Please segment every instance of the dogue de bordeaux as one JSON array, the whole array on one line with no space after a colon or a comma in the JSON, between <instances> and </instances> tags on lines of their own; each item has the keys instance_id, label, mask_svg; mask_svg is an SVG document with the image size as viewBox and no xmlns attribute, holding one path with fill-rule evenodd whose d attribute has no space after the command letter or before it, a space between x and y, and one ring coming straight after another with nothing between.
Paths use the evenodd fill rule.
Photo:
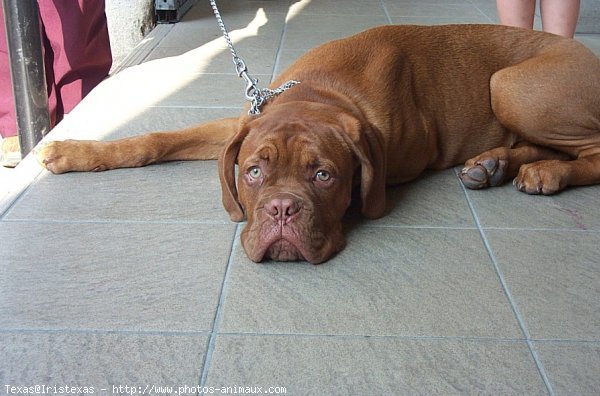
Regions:
<instances>
[{"instance_id":1,"label":"dogue de bordeaux","mask_svg":"<svg viewBox=\"0 0 600 396\"><path fill-rule=\"evenodd\" d=\"M222 119L175 132L157 132L115 141L53 141L38 151L38 159L50 172L93 171L142 166L162 161L218 159L223 204L233 221L248 220L240 238L250 260L305 260L315 264L323 262L345 247L341 218L349 206L353 187L359 187L361 213L369 219L385 215L385 186L410 181L426 169L442 169L465 163L460 177L467 188L478 189L499 185L511 179L518 190L531 194L553 194L567 187L600 183L600 60L579 42L542 32L492 25L410 26L380 26L344 39L329 42L306 53L272 82L274 88L291 79L301 82L263 105L260 115L247 115L246 111L238 118Z\"/></svg>"}]
</instances>

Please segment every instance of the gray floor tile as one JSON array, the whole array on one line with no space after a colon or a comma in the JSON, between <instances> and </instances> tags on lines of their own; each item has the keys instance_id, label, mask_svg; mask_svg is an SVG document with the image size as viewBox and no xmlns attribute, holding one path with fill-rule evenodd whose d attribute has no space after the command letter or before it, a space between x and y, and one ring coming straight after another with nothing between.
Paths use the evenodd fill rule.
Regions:
<instances>
[{"instance_id":1,"label":"gray floor tile","mask_svg":"<svg viewBox=\"0 0 600 396\"><path fill-rule=\"evenodd\" d=\"M181 107L190 106L211 107L218 106L243 107L246 101L244 94L245 82L232 72L231 74L201 74L193 76L187 84L183 86L170 96L163 99L156 105L161 106L177 106ZM258 79L260 88L267 86L271 79L271 75L263 75L255 73L252 77ZM207 92L214 92L208 95ZM213 93L217 90L218 94Z\"/></svg>"},{"instance_id":2,"label":"gray floor tile","mask_svg":"<svg viewBox=\"0 0 600 396\"><path fill-rule=\"evenodd\" d=\"M281 14L286 14L291 6L299 0L254 0L241 2L237 0L218 0L217 2L218 8L223 17L226 18L232 14L245 13L252 13L259 9L263 9L268 15L280 13ZM198 16L204 16L208 15L214 18L212 9L208 2L200 2L190 10L190 11L185 17L186 20L192 20Z\"/></svg>"},{"instance_id":3,"label":"gray floor tile","mask_svg":"<svg viewBox=\"0 0 600 396\"><path fill-rule=\"evenodd\" d=\"M537 339L555 339L600 340L600 318L598 301L600 301L600 261L598 257L598 245L600 241L600 232L517 231L485 230L491 247L532 338Z\"/></svg>"},{"instance_id":4,"label":"gray floor tile","mask_svg":"<svg viewBox=\"0 0 600 396\"><path fill-rule=\"evenodd\" d=\"M222 49L227 48L227 44L223 37L222 33L215 21L210 20L202 25L188 25L176 24L172 29L176 29L175 36L167 35L154 49L182 48L186 52L204 46L215 46ZM228 29L236 30L246 28L253 18L251 16L247 16L232 25L230 28L228 22Z\"/></svg>"},{"instance_id":5,"label":"gray floor tile","mask_svg":"<svg viewBox=\"0 0 600 396\"><path fill-rule=\"evenodd\" d=\"M229 276L221 328L225 332L257 332L295 334L335 334L445 336L522 337L516 322L476 230L395 229L359 227L350 232L347 248L332 260L319 266L302 263L252 263L238 250Z\"/></svg>"},{"instance_id":6,"label":"gray floor tile","mask_svg":"<svg viewBox=\"0 0 600 396\"><path fill-rule=\"evenodd\" d=\"M498 14L496 5L496 1L484 0L469 0L469 2L483 14L490 18L494 23L498 23Z\"/></svg>"},{"instance_id":7,"label":"gray floor tile","mask_svg":"<svg viewBox=\"0 0 600 396\"><path fill-rule=\"evenodd\" d=\"M549 378L550 383L556 395L592 395L597 394L600 389L600 348L600 343L575 343L569 342L565 343L555 342L535 342L535 348Z\"/></svg>"},{"instance_id":8,"label":"gray floor tile","mask_svg":"<svg viewBox=\"0 0 600 396\"><path fill-rule=\"evenodd\" d=\"M360 15L318 15L302 14L289 22L284 38L282 48L287 51L301 49L307 50L316 47L329 41L344 38L374 27L388 24L388 20L385 16L377 15L366 16Z\"/></svg>"},{"instance_id":9,"label":"gray floor tile","mask_svg":"<svg viewBox=\"0 0 600 396\"><path fill-rule=\"evenodd\" d=\"M344 38L360 31L361 30L355 31L313 31L307 32L303 31L289 32L285 35L282 48L289 50L303 49L306 51L330 41Z\"/></svg>"},{"instance_id":10,"label":"gray floor tile","mask_svg":"<svg viewBox=\"0 0 600 396\"><path fill-rule=\"evenodd\" d=\"M419 16L397 17L392 17L392 23L400 25L434 25L457 24L488 24L492 21L485 15L478 16L462 17L457 15L455 16L438 16L434 17L428 16Z\"/></svg>"},{"instance_id":11,"label":"gray floor tile","mask_svg":"<svg viewBox=\"0 0 600 396\"><path fill-rule=\"evenodd\" d=\"M146 394L175 394L179 386L197 387L205 352L207 337L200 335L150 335L128 334L62 333L20 333L2 332L0 336L0 379L2 383L1 395L7 394L5 385L27 387L38 385L56 386L57 392L53 388L44 394L67 394L65 386L82 388L71 390L70 394L98 394L102 395L123 394L141 394L147 389ZM176 387L173 392L150 392L152 385ZM83 388L87 386L87 393Z\"/></svg>"},{"instance_id":12,"label":"gray floor tile","mask_svg":"<svg viewBox=\"0 0 600 396\"><path fill-rule=\"evenodd\" d=\"M600 35L596 34L595 35L587 34L576 34L575 39L581 42L585 45L591 50L599 57L600 57Z\"/></svg>"},{"instance_id":13,"label":"gray floor tile","mask_svg":"<svg viewBox=\"0 0 600 396\"><path fill-rule=\"evenodd\" d=\"M106 129L119 129L130 120L138 117L152 108L164 106L173 107L192 107L191 114L199 107L228 107L241 108L244 104L244 82L229 70L220 75L210 74L203 74L211 58L227 50L214 48L206 50L202 49L187 52L180 56L156 60L127 68L98 85L74 110L70 115L77 115L79 120L83 120L79 127L78 135L85 135L85 130L93 127L93 122L98 122ZM60 123L56 129L63 129ZM264 80L269 81L270 75Z\"/></svg>"},{"instance_id":14,"label":"gray floor tile","mask_svg":"<svg viewBox=\"0 0 600 396\"><path fill-rule=\"evenodd\" d=\"M400 186L389 187L387 191L387 207L388 213L380 219L369 222L368 225L402 226L462 227L475 227L473 217L466 201L459 181L451 169L439 172L427 172L414 181Z\"/></svg>"},{"instance_id":15,"label":"gray floor tile","mask_svg":"<svg viewBox=\"0 0 600 396\"><path fill-rule=\"evenodd\" d=\"M280 52L280 58L275 70L275 75L281 74L284 70L295 62L299 58L306 53L307 49L291 49L293 50L282 49Z\"/></svg>"},{"instance_id":16,"label":"gray floor tile","mask_svg":"<svg viewBox=\"0 0 600 396\"><path fill-rule=\"evenodd\" d=\"M598 208L600 204L600 186L580 187L566 190L554 196L544 196L530 195L517 191L515 187L509 182L507 185L483 190L468 190L467 193L472 201L476 212L483 227L516 228L530 229L547 228L583 230L600 230L600 212Z\"/></svg>"},{"instance_id":17,"label":"gray floor tile","mask_svg":"<svg viewBox=\"0 0 600 396\"><path fill-rule=\"evenodd\" d=\"M586 11L584 10L580 10L580 16L577 23L576 32L580 32L584 34L594 34L598 35L600 32L599 26L600 22L600 13L598 10L598 4L594 4L593 2L583 2L588 4L590 9L595 7L595 15L591 15L591 10Z\"/></svg>"},{"instance_id":18,"label":"gray floor tile","mask_svg":"<svg viewBox=\"0 0 600 396\"><path fill-rule=\"evenodd\" d=\"M164 58L180 56L184 54L190 50L186 47L174 47L168 46L170 47L155 47L151 52L144 60L144 62L147 62L155 60ZM221 55L218 56L221 57Z\"/></svg>"},{"instance_id":19,"label":"gray floor tile","mask_svg":"<svg viewBox=\"0 0 600 396\"><path fill-rule=\"evenodd\" d=\"M241 48L238 54L245 62L251 74L262 74L271 75L273 72L276 53L276 49L251 49ZM221 51L213 58L206 61L203 72L208 73L233 74L236 75L236 69L233 63L230 51ZM168 57L180 56L189 50L183 47L157 47L152 52L145 60L145 62Z\"/></svg>"},{"instance_id":20,"label":"gray floor tile","mask_svg":"<svg viewBox=\"0 0 600 396\"><path fill-rule=\"evenodd\" d=\"M58 329L180 331L205 331L210 329L219 298L222 280L228 259L234 227L230 225L215 225L60 223L34 223L0 222L0 241L11 249L0 249L0 327L6 329Z\"/></svg>"},{"instance_id":21,"label":"gray floor tile","mask_svg":"<svg viewBox=\"0 0 600 396\"><path fill-rule=\"evenodd\" d=\"M15 220L122 221L207 222L229 224L229 218L221 203L221 192L217 169L216 161L191 161L187 162L173 162L132 169L121 169L98 173L71 173L60 175L47 174L36 182L7 214L6 219Z\"/></svg>"},{"instance_id":22,"label":"gray floor tile","mask_svg":"<svg viewBox=\"0 0 600 396\"><path fill-rule=\"evenodd\" d=\"M374 15L381 16L385 16L384 10L381 6L380 0L346 0L342 3L337 0L316 0L300 4L298 8L301 10L302 14L333 15L360 15L369 16Z\"/></svg>"},{"instance_id":23,"label":"gray floor tile","mask_svg":"<svg viewBox=\"0 0 600 396\"><path fill-rule=\"evenodd\" d=\"M349 35L353 33L374 27L388 24L387 18L382 15L321 15L299 14L287 22L287 33L292 32L302 32L327 31L348 32Z\"/></svg>"},{"instance_id":24,"label":"gray floor tile","mask_svg":"<svg viewBox=\"0 0 600 396\"><path fill-rule=\"evenodd\" d=\"M462 2L458 1L453 4L440 3L406 2L399 2L384 0L384 3L391 17L442 17L457 18L455 17L477 18L482 16L482 12L478 9L469 3Z\"/></svg>"},{"instance_id":25,"label":"gray floor tile","mask_svg":"<svg viewBox=\"0 0 600 396\"><path fill-rule=\"evenodd\" d=\"M479 342L459 340L406 340L390 338L360 338L281 336L260 337L227 335L218 337L206 385L218 387L230 384L255 384L266 389L270 387L286 387L286 395L433 395L485 394L490 395L532 395L545 394L545 388L525 343L499 342Z\"/></svg>"},{"instance_id":26,"label":"gray floor tile","mask_svg":"<svg viewBox=\"0 0 600 396\"><path fill-rule=\"evenodd\" d=\"M229 15L223 15L224 22L234 44L241 49L254 49L277 48L281 38L285 21L285 14L266 14L261 11L251 13L237 13ZM157 47L182 47L192 49L211 43L227 49L227 42L221 38L222 33L214 17L200 23L184 23L175 25L171 32L159 43Z\"/></svg>"},{"instance_id":27,"label":"gray floor tile","mask_svg":"<svg viewBox=\"0 0 600 396\"><path fill-rule=\"evenodd\" d=\"M159 107L140 108L132 112L117 114L111 112L112 117L108 120L105 114L114 108L104 108L100 111L92 113L85 111L76 111L72 113L53 130L52 140L74 139L93 140L113 140L158 131L175 131L193 126L202 123L222 118L237 117L243 112L242 101L240 101L240 107L233 108Z\"/></svg>"}]
</instances>

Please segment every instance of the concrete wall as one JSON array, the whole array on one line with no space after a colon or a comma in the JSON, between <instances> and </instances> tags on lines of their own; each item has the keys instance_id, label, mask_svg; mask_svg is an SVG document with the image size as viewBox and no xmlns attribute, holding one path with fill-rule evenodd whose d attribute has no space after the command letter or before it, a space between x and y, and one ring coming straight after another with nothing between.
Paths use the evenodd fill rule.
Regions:
<instances>
[{"instance_id":1,"label":"concrete wall","mask_svg":"<svg viewBox=\"0 0 600 396\"><path fill-rule=\"evenodd\" d=\"M121 62L143 38L147 34L155 27L154 6L154 0L105 0L105 4L113 58L113 67Z\"/></svg>"}]
</instances>

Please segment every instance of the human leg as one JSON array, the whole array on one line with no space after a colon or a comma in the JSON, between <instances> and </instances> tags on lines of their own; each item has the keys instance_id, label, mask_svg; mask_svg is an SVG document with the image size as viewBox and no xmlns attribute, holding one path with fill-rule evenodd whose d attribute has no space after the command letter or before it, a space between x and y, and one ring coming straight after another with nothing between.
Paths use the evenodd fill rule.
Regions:
<instances>
[{"instance_id":1,"label":"human leg","mask_svg":"<svg viewBox=\"0 0 600 396\"><path fill-rule=\"evenodd\" d=\"M50 96L56 95L56 103L53 109L56 114L56 122L60 121L64 115L69 112L100 82L108 75L112 62L107 25L103 1L87 1L83 0L71 1L39 0L40 14L44 27L44 31L46 38L46 58L47 68L51 68L53 75L48 77L53 86L49 91Z\"/></svg>"},{"instance_id":2,"label":"human leg","mask_svg":"<svg viewBox=\"0 0 600 396\"><path fill-rule=\"evenodd\" d=\"M572 38L574 35L579 14L580 4L580 0L541 0L540 5L540 9L542 20L543 30L547 32L552 33L566 37Z\"/></svg>"},{"instance_id":3,"label":"human leg","mask_svg":"<svg viewBox=\"0 0 600 396\"><path fill-rule=\"evenodd\" d=\"M4 138L16 135L16 119L11 79L6 36L4 23L0 23L0 28L0 136ZM4 20L3 10L0 6L0 21Z\"/></svg>"},{"instance_id":4,"label":"human leg","mask_svg":"<svg viewBox=\"0 0 600 396\"><path fill-rule=\"evenodd\" d=\"M496 5L501 24L511 26L526 28L532 28L534 19L535 7L535 0L497 0Z\"/></svg>"}]
</instances>

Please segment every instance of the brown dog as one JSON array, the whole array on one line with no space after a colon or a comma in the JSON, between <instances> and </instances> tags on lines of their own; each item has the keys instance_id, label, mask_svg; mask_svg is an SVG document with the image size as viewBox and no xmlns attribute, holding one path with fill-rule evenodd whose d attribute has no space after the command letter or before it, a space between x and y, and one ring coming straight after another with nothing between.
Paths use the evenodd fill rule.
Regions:
<instances>
[{"instance_id":1,"label":"brown dog","mask_svg":"<svg viewBox=\"0 0 600 396\"><path fill-rule=\"evenodd\" d=\"M321 263L345 247L341 220L350 203L353 180L359 181L363 215L373 219L385 214L385 186L415 179L424 169L442 169L467 161L460 177L468 188L495 186L513 178L517 189L532 194L552 194L568 186L600 183L600 59L576 41L544 33L500 26L478 25L453 25L445 26L382 26L311 50L290 67L272 84L274 88L291 78L302 82L265 104L260 115L214 121L175 133L154 133L111 142L71 141L49 143L38 152L39 160L53 173L137 167L160 161L218 159L224 206L233 221L249 220L242 234L242 243L251 260L306 260L312 263ZM235 163L240 166L236 184Z\"/></svg>"}]
</instances>

